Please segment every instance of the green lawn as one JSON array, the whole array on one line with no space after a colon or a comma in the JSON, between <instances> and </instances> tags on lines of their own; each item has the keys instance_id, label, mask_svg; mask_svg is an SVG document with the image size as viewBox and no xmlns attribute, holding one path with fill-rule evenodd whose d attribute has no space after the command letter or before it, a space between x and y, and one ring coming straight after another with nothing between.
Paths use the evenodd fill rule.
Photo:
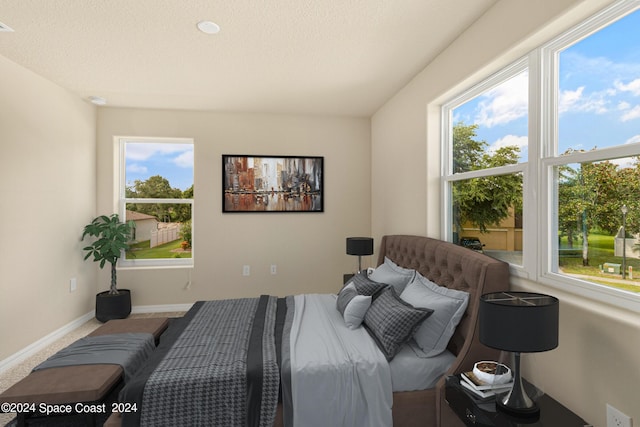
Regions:
<instances>
[{"instance_id":1,"label":"green lawn","mask_svg":"<svg viewBox=\"0 0 640 427\"><path fill-rule=\"evenodd\" d=\"M560 257L559 262L560 269L563 273L589 276L591 281L605 285L640 293L640 259L631 256L637 256L635 252L627 253L626 262L626 266L632 266L634 279L632 280L627 277L628 284L616 282L610 279L620 280L622 275L601 272L600 266L606 263L613 263L622 264L622 257L618 257L614 256L614 236L609 236L597 234L589 234L589 249L588 253L589 261L589 266L582 266L582 257ZM561 248L569 248L565 237L560 242ZM581 241L574 242L573 249L581 249Z\"/></svg>"},{"instance_id":2,"label":"green lawn","mask_svg":"<svg viewBox=\"0 0 640 427\"><path fill-rule=\"evenodd\" d=\"M151 259L174 258L191 258L191 251L180 251L182 239L179 239L153 248L149 248L149 240L136 243L131 246L131 250L126 255L126 259Z\"/></svg>"}]
</instances>

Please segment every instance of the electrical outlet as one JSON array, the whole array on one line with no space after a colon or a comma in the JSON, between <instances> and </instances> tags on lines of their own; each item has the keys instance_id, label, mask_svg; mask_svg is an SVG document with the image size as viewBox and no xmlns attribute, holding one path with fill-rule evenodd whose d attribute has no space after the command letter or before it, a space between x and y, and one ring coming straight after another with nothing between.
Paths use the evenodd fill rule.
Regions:
<instances>
[{"instance_id":1,"label":"electrical outlet","mask_svg":"<svg viewBox=\"0 0 640 427\"><path fill-rule=\"evenodd\" d=\"M607 427L632 427L632 419L628 416L612 406L608 404L606 405L607 411Z\"/></svg>"},{"instance_id":2,"label":"electrical outlet","mask_svg":"<svg viewBox=\"0 0 640 427\"><path fill-rule=\"evenodd\" d=\"M272 264L270 268L270 271L272 275L276 275L277 273L277 265L273 264Z\"/></svg>"},{"instance_id":3,"label":"electrical outlet","mask_svg":"<svg viewBox=\"0 0 640 427\"><path fill-rule=\"evenodd\" d=\"M243 276L250 276L250 266L248 265L243 265L243 267L242 272Z\"/></svg>"}]
</instances>

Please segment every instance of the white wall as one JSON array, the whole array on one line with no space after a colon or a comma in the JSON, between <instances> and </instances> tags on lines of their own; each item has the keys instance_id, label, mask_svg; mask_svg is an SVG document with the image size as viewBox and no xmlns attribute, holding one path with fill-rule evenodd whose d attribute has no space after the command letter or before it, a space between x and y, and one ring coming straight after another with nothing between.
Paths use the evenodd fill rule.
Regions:
<instances>
[{"instance_id":1,"label":"white wall","mask_svg":"<svg viewBox=\"0 0 640 427\"><path fill-rule=\"evenodd\" d=\"M101 108L98 114L98 212L104 213L114 212L114 169L115 147L113 135L194 138L195 161L194 168L194 239L195 265L194 269L166 269L118 271L118 287L133 289L133 305L150 305L188 303L196 300L256 296L261 294L284 295L315 292L336 292L342 284L342 274L354 271L358 259L345 254L345 237L356 235L368 235L370 231L370 119L259 114L234 114L199 112ZM221 154L292 155L324 156L325 211L321 213L281 213L223 214L221 203L222 179ZM251 277L242 276L243 264L251 265ZM103 271L100 284L106 289L109 276ZM270 275L270 264L277 264L277 275ZM189 290L184 289L189 278L193 282Z\"/></svg>"},{"instance_id":2,"label":"white wall","mask_svg":"<svg viewBox=\"0 0 640 427\"><path fill-rule=\"evenodd\" d=\"M93 309L97 277L95 267L83 261L80 238L84 225L91 220L95 212L96 159L95 154L95 108L61 88L0 56L0 361L37 340L89 312ZM77 280L77 291L70 293L69 280L74 276Z\"/></svg>"},{"instance_id":3,"label":"white wall","mask_svg":"<svg viewBox=\"0 0 640 427\"><path fill-rule=\"evenodd\" d=\"M477 82L610 3L610 0L541 0L533 2L526 0L502 0L483 16L376 113L372 119L372 233L375 238L390 233L418 233L440 238L441 217L440 170L440 106L445 99ZM605 426L605 404L609 403L631 416L640 424L640 410L637 393L640 382L640 361L637 350L640 339L640 317L635 314L553 289L528 281L518 280L514 287L557 295L561 301L560 347L552 351L523 357L527 376L545 391L596 426Z\"/></svg>"}]
</instances>

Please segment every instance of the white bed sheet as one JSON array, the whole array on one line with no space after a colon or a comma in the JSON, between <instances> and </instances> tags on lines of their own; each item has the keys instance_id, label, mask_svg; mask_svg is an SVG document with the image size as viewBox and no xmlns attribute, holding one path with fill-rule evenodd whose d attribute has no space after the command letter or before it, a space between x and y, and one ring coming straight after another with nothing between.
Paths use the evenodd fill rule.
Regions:
<instances>
[{"instance_id":1,"label":"white bed sheet","mask_svg":"<svg viewBox=\"0 0 640 427\"><path fill-rule=\"evenodd\" d=\"M392 425L391 409L393 400L392 391L391 370L384 356L364 328L349 329L335 306L336 296L329 294L307 294L295 296L295 313L290 335L291 343L291 371L294 423L308 427L343 427L359 426L384 427Z\"/></svg>"},{"instance_id":2,"label":"white bed sheet","mask_svg":"<svg viewBox=\"0 0 640 427\"><path fill-rule=\"evenodd\" d=\"M393 392L424 390L435 387L436 383L449 368L455 360L455 356L447 350L438 355L430 357L426 357L426 355L413 340L403 346L399 352L389 364L391 370L392 384Z\"/></svg>"}]
</instances>

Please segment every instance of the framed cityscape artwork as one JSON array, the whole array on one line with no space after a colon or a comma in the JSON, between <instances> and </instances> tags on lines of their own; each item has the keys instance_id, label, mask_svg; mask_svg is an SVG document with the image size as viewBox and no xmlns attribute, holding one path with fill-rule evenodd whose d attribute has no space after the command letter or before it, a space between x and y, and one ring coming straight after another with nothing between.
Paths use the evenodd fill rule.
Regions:
<instances>
[{"instance_id":1,"label":"framed cityscape artwork","mask_svg":"<svg viewBox=\"0 0 640 427\"><path fill-rule=\"evenodd\" d=\"M222 163L223 183L222 200L223 212L227 213L236 212L265 212L269 213L286 212L324 212L324 188L323 184L324 168L324 158L315 156L311 157L251 155L222 155Z\"/></svg>"}]
</instances>

